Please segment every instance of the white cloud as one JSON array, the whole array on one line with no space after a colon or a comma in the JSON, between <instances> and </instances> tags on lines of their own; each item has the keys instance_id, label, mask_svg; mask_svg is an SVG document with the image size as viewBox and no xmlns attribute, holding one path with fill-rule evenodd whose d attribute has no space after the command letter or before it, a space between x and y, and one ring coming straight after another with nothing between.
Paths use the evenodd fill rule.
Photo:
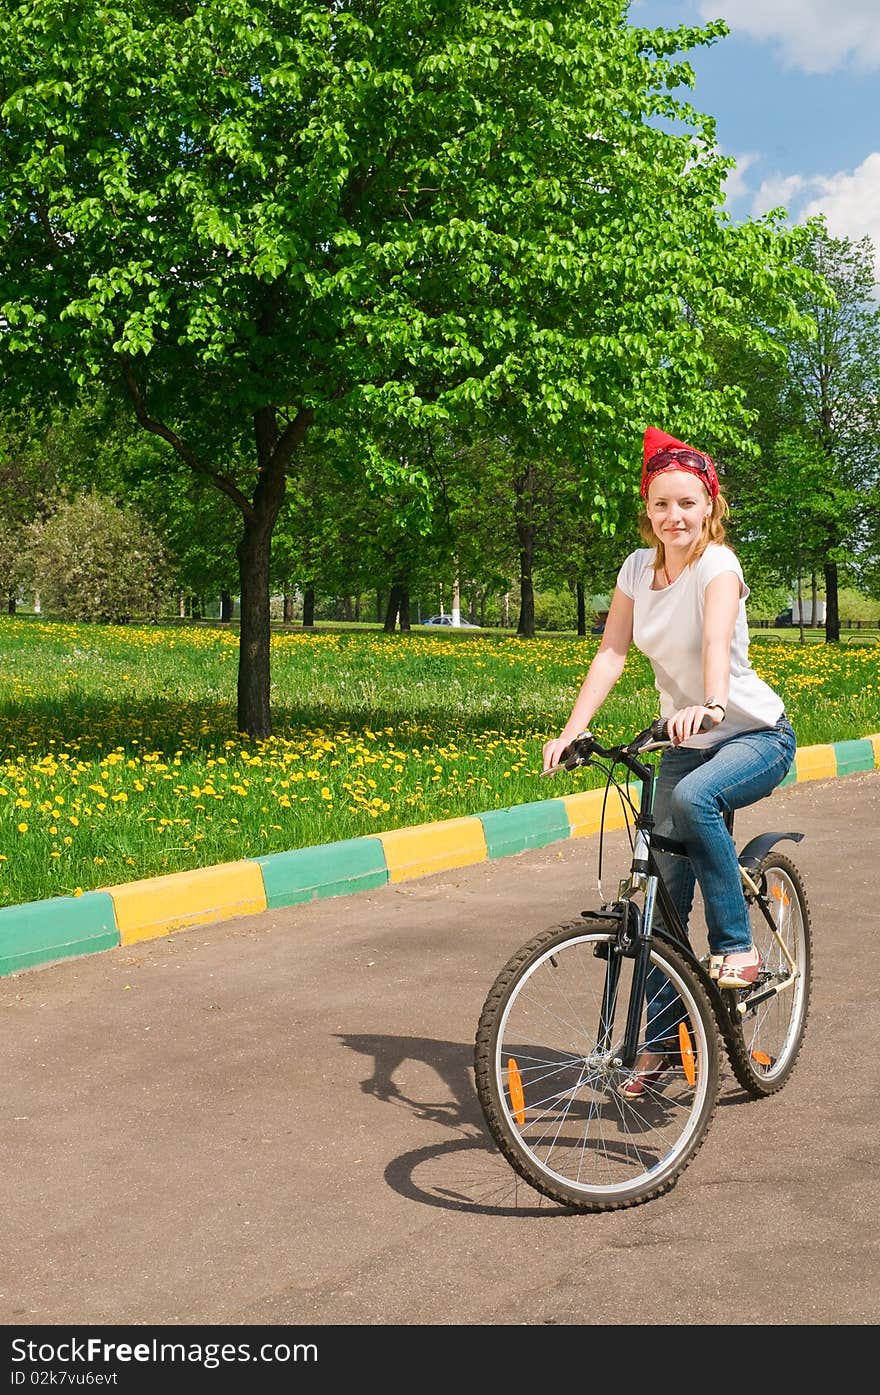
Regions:
<instances>
[{"instance_id":1,"label":"white cloud","mask_svg":"<svg viewBox=\"0 0 880 1395\"><path fill-rule=\"evenodd\" d=\"M816 186L816 180L799 175L788 175L775 174L763 180L753 199L751 213L757 217L773 208L782 206L790 210L796 202L798 203L808 189Z\"/></svg>"},{"instance_id":2,"label":"white cloud","mask_svg":"<svg viewBox=\"0 0 880 1395\"><path fill-rule=\"evenodd\" d=\"M868 156L853 173L838 173L818 181L819 191L802 209L802 217L825 213L830 233L835 236L844 236L856 241L867 234L871 238L876 252L880 256L880 152Z\"/></svg>"},{"instance_id":3,"label":"white cloud","mask_svg":"<svg viewBox=\"0 0 880 1395\"><path fill-rule=\"evenodd\" d=\"M736 166L726 174L724 188L726 201L730 203L742 197L750 192L746 176L749 169L760 157L757 153L744 153L733 157L736 162Z\"/></svg>"},{"instance_id":4,"label":"white cloud","mask_svg":"<svg viewBox=\"0 0 880 1395\"><path fill-rule=\"evenodd\" d=\"M758 41L774 41L779 48L783 61L808 73L824 73L849 65L864 72L880 68L880 14L877 0L699 0L699 13L703 22L723 16L733 35L744 34Z\"/></svg>"},{"instance_id":5,"label":"white cloud","mask_svg":"<svg viewBox=\"0 0 880 1395\"><path fill-rule=\"evenodd\" d=\"M880 281L880 153L874 151L852 172L843 171L827 176L775 176L763 181L753 201L752 212L756 216L772 207L784 206L796 222L821 214L825 216L829 232L836 237L845 237L857 243L867 234L873 243L877 273Z\"/></svg>"}]
</instances>

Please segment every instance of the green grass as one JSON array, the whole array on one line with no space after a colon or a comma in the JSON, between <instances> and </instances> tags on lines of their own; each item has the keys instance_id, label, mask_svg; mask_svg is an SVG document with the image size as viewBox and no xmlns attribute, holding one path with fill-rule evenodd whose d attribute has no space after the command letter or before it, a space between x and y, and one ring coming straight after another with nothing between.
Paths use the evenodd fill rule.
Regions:
<instances>
[{"instance_id":1,"label":"green grass","mask_svg":"<svg viewBox=\"0 0 880 1395\"><path fill-rule=\"evenodd\" d=\"M598 640L564 635L523 642L508 634L427 629L388 637L378 629L276 630L272 642L273 738L259 743L236 732L237 634L219 625L132 627L83 626L0 616L0 904L11 904L548 798L601 783L597 771L577 772L565 785L540 780L541 744L563 724ZM880 732L877 646L800 644L761 631L751 650L756 670L781 693L803 746ZM652 676L646 661L633 650L623 676L594 725L611 742L648 723L656 711Z\"/></svg>"}]
</instances>

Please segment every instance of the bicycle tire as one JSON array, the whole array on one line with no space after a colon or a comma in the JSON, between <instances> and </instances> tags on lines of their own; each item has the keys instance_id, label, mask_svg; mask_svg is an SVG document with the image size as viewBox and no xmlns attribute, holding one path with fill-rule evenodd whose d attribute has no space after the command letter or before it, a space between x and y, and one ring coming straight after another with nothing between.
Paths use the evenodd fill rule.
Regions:
<instances>
[{"instance_id":1,"label":"bicycle tire","mask_svg":"<svg viewBox=\"0 0 880 1395\"><path fill-rule=\"evenodd\" d=\"M627 1076L619 1057L634 960L617 954L616 939L607 919L585 918L575 924L546 929L519 949L500 972L487 995L479 1020L474 1055L476 1089L489 1132L512 1169L534 1190L566 1207L583 1212L611 1211L641 1204L670 1190L700 1148L715 1114L720 1074L720 1052L715 1014L698 974L677 951L658 939L652 943L651 962L677 990L686 1027L681 1053L643 1100L628 1102L617 1091ZM612 1032L602 1040L600 1017L609 954L620 964ZM643 1005L639 1040L644 1042L645 1010Z\"/></svg>"},{"instance_id":2,"label":"bicycle tire","mask_svg":"<svg viewBox=\"0 0 880 1395\"><path fill-rule=\"evenodd\" d=\"M795 962L797 976L792 986L758 1004L744 1016L737 1009L757 990L785 982L792 972L754 897L748 898L753 941L761 951L765 965L755 990L721 990L727 1013L727 1025L721 1027L730 1063L738 1083L756 1099L776 1094L787 1082L797 1062L803 1042L812 992L812 931L809 906L801 875L791 860L783 854L770 849L753 878L767 896L776 926Z\"/></svg>"}]
</instances>

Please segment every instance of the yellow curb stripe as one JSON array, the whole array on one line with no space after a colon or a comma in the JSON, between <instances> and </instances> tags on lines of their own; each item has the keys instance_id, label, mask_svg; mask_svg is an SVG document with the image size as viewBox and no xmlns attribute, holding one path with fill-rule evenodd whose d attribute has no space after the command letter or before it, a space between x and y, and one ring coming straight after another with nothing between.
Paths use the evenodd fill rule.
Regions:
<instances>
[{"instance_id":1,"label":"yellow curb stripe","mask_svg":"<svg viewBox=\"0 0 880 1395\"><path fill-rule=\"evenodd\" d=\"M453 868L475 864L487 860L487 847L484 829L479 817L469 816L386 832L378 835L383 846L390 882L397 882Z\"/></svg>"},{"instance_id":2,"label":"yellow curb stripe","mask_svg":"<svg viewBox=\"0 0 880 1395\"><path fill-rule=\"evenodd\" d=\"M112 897L121 944L130 944L147 939L161 937L188 928L264 911L268 905L260 866L257 862L243 860L104 888Z\"/></svg>"},{"instance_id":3,"label":"yellow curb stripe","mask_svg":"<svg viewBox=\"0 0 880 1395\"><path fill-rule=\"evenodd\" d=\"M570 836L573 838L592 835L600 831L602 803L604 792L600 790L589 790L562 797L570 827ZM606 826L608 819L609 809L606 805Z\"/></svg>"},{"instance_id":4,"label":"yellow curb stripe","mask_svg":"<svg viewBox=\"0 0 880 1395\"><path fill-rule=\"evenodd\" d=\"M874 734L864 738L872 744L874 755L874 759L875 767L880 768L880 734Z\"/></svg>"},{"instance_id":5,"label":"yellow curb stripe","mask_svg":"<svg viewBox=\"0 0 880 1395\"><path fill-rule=\"evenodd\" d=\"M806 747L798 750L795 758L796 776L797 782L833 777L837 777L837 763L833 744Z\"/></svg>"},{"instance_id":6,"label":"yellow curb stripe","mask_svg":"<svg viewBox=\"0 0 880 1395\"><path fill-rule=\"evenodd\" d=\"M570 827L570 838L589 836L600 831L602 823L602 806L606 796L604 789L594 789L562 797ZM610 789L607 795L604 824L606 830L622 829L628 825L621 799L616 790ZM641 787L631 782L628 794L638 809Z\"/></svg>"}]
</instances>

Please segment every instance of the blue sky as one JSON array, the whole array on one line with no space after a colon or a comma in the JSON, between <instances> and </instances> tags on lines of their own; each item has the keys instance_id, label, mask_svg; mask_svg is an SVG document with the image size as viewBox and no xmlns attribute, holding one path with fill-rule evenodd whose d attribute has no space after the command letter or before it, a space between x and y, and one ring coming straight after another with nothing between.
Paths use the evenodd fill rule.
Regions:
<instances>
[{"instance_id":1,"label":"blue sky","mask_svg":"<svg viewBox=\"0 0 880 1395\"><path fill-rule=\"evenodd\" d=\"M772 207L785 206L793 223L810 214L825 213L831 235L872 239L880 279L880 0L631 0L629 17L632 24L669 29L724 18L730 35L689 55L698 82L690 101L715 119L719 147L738 162L727 182L727 205L734 219L756 216Z\"/></svg>"}]
</instances>

